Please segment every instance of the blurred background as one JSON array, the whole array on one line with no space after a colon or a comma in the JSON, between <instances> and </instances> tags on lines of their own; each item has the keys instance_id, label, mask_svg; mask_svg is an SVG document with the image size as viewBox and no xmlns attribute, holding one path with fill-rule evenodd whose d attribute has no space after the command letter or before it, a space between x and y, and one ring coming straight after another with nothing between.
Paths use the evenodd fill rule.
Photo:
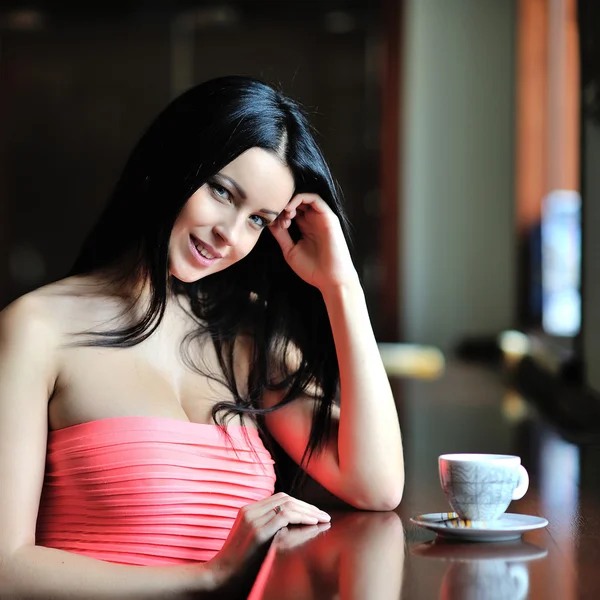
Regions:
<instances>
[{"instance_id":1,"label":"blurred background","mask_svg":"<svg viewBox=\"0 0 600 600\"><path fill-rule=\"evenodd\" d=\"M531 354L549 375L593 395L600 392L600 283L595 275L599 265L600 178L595 167L600 157L600 49L598 45L600 13L595 0L261 0L75 1L0 2L0 308L31 289L65 276L82 241L108 197L130 150L147 126L168 101L195 83L223 74L251 74L277 85L305 106L319 134L319 141L344 192L355 231L355 255L382 350L423 347L472 360L496 360L503 354Z\"/></svg>"}]
</instances>

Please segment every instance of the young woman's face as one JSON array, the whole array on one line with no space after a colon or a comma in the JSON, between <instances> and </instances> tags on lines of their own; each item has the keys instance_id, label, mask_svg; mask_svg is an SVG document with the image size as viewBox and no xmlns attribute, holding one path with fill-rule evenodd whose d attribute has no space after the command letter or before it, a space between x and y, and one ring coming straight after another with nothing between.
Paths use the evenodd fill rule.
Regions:
<instances>
[{"instance_id":1,"label":"young woman's face","mask_svg":"<svg viewBox=\"0 0 600 600\"><path fill-rule=\"evenodd\" d=\"M211 178L190 197L176 220L170 237L169 260L170 273L181 281L192 282L224 269L246 256L256 244L262 231L277 217L291 199L294 191L294 182L291 171L273 154L259 148L252 148L242 154Z\"/></svg>"}]
</instances>

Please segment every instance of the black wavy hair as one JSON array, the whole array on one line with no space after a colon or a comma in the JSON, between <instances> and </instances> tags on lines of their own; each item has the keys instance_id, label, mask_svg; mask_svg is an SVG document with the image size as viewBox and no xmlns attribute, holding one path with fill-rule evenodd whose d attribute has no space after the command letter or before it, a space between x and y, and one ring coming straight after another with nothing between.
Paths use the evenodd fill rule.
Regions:
<instances>
[{"instance_id":1,"label":"black wavy hair","mask_svg":"<svg viewBox=\"0 0 600 600\"><path fill-rule=\"evenodd\" d=\"M289 403L309 390L317 390L311 433L302 463L305 467L313 453L322 449L331 421L331 408L339 389L339 371L331 328L321 292L300 279L287 264L273 235L263 231L254 249L240 262L191 284L175 280L168 271L169 240L176 218L191 195L222 168L250 148L261 148L278 156L292 171L296 193L307 192L319 194L338 217L349 243L349 224L342 204L340 191L312 134L308 120L299 105L274 88L252 77L230 76L204 82L180 95L157 117L135 147L101 217L85 241L69 275L83 275L123 263L128 255L137 258L124 277L142 278L150 287L150 301L144 315L129 326L111 331L88 332L82 346L132 347L150 336L162 320L170 293L187 295L198 329L184 341L187 346L202 337L213 341L222 373L208 375L224 383L232 393L233 402L218 402L212 411L215 422L223 424L223 414L251 415L261 427L261 415ZM252 340L248 381L243 390L238 389L234 369L235 341L246 335ZM273 409L259 409L259 400L267 389L283 390L283 400ZM299 360L291 366L286 357L292 346ZM295 241L301 236L294 222L289 231ZM187 364L199 372L203 371L190 361L186 349L182 347Z\"/></svg>"}]
</instances>

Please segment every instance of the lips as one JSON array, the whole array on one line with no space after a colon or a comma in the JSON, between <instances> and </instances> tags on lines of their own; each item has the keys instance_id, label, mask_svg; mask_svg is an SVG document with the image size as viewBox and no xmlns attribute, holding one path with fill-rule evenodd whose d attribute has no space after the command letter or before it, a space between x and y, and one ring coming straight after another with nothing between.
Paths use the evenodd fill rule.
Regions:
<instances>
[{"instance_id":1,"label":"lips","mask_svg":"<svg viewBox=\"0 0 600 600\"><path fill-rule=\"evenodd\" d=\"M213 263L213 262L222 257L213 247L200 240L194 236L190 234L190 243L196 258L202 265L206 266Z\"/></svg>"}]
</instances>

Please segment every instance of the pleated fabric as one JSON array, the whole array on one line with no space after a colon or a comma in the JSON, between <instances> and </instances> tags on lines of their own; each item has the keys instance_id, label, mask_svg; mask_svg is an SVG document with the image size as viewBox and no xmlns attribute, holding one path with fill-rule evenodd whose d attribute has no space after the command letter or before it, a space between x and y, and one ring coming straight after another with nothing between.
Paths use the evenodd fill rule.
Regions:
<instances>
[{"instance_id":1,"label":"pleated fabric","mask_svg":"<svg viewBox=\"0 0 600 600\"><path fill-rule=\"evenodd\" d=\"M220 550L241 507L272 495L275 484L274 462L255 428L228 425L229 440L216 425L200 424L159 417L115 417L81 424L49 432L46 471L37 524L36 541L38 545L60 549L115 563L135 565L164 565L208 561Z\"/></svg>"}]
</instances>

